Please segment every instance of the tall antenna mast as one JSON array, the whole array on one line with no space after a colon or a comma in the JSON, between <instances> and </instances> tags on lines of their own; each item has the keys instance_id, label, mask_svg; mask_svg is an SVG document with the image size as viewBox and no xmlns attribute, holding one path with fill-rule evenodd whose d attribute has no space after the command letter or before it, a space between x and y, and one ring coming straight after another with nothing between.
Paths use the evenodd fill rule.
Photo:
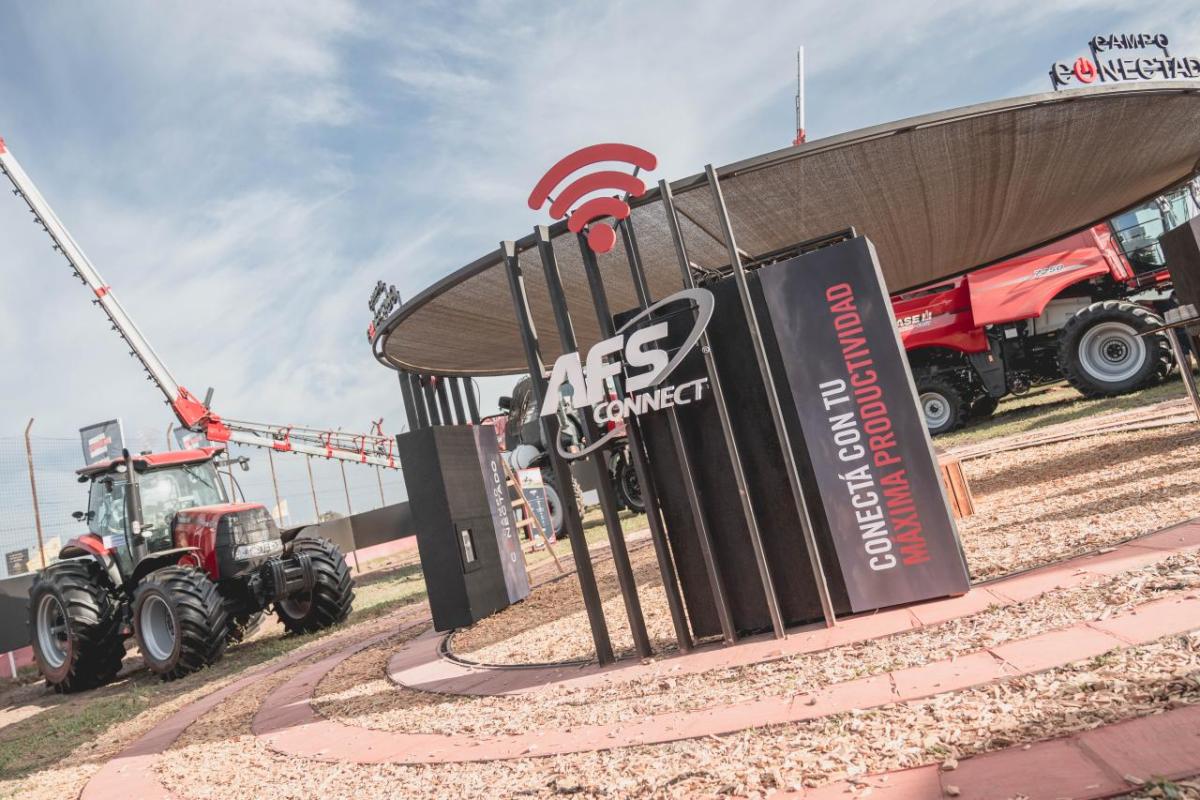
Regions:
<instances>
[{"instance_id":1,"label":"tall antenna mast","mask_svg":"<svg viewBox=\"0 0 1200 800\"><path fill-rule=\"evenodd\" d=\"M792 145L797 146L806 142L805 117L804 72L804 46L799 46L797 54L797 81L798 87L795 102L796 124L796 134Z\"/></svg>"}]
</instances>

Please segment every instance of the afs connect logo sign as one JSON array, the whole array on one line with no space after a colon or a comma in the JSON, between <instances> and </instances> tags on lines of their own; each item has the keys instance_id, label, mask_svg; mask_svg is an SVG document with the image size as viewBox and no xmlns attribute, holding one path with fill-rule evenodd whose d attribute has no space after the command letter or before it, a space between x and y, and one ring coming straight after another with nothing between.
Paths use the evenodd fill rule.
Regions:
<instances>
[{"instance_id":1,"label":"afs connect logo sign","mask_svg":"<svg viewBox=\"0 0 1200 800\"><path fill-rule=\"evenodd\" d=\"M673 385L664 383L700 339L713 313L714 303L713 295L705 289L684 289L653 304L625 323L614 336L598 343L587 352L586 373L578 352L566 353L557 359L551 372L541 416L557 414L561 396L570 408L592 407L593 420L599 425L654 410L689 404L702 398L708 377ZM673 357L660 347L653 346L668 336L668 322L660 321L637 328L639 323L650 320L665 308L679 303L690 303L696 306L696 316L691 330ZM607 395L606 380L631 370L643 369L627 378L625 397L604 402ZM580 452L566 453L559 446L560 454L569 459L582 457L602 447L620 431L615 429Z\"/></svg>"}]
</instances>

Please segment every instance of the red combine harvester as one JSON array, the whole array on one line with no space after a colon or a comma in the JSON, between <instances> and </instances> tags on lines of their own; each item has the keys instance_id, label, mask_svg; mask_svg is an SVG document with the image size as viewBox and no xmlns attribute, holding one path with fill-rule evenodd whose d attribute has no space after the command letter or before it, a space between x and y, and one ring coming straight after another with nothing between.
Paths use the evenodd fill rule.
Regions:
<instances>
[{"instance_id":1,"label":"red combine harvester","mask_svg":"<svg viewBox=\"0 0 1200 800\"><path fill-rule=\"evenodd\" d=\"M1031 386L1064 379L1087 397L1111 396L1134 391L1162 380L1172 369L1169 343L1163 334L1142 335L1162 323L1161 312L1175 304L1158 240L1164 232L1194 216L1200 200L1200 187L1193 183L1146 205L1031 253L948 280L892 296L893 311L908 357L929 431L935 435L957 429L970 418L990 415L1003 395L1025 393Z\"/></svg>"},{"instance_id":2,"label":"red combine harvester","mask_svg":"<svg viewBox=\"0 0 1200 800\"><path fill-rule=\"evenodd\" d=\"M74 515L87 523L89 532L68 542L56 561L37 576L30 590L30 631L36 662L48 685L63 693L90 688L109 682L121 668L125 639L133 635L148 667L168 681L206 667L222 656L227 642L240 640L271 604L288 632L307 633L340 623L350 614L353 598L351 575L340 551L330 540L282 535L263 505L230 502L212 460L223 448L208 447L197 450L137 455L99 462L79 470L80 482L90 482L88 510Z\"/></svg>"}]
</instances>

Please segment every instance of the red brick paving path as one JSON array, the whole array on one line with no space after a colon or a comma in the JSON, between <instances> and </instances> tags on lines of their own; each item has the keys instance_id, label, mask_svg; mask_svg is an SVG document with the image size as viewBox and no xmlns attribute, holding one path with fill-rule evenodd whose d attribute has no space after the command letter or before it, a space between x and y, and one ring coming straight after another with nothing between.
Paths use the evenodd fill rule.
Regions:
<instances>
[{"instance_id":1,"label":"red brick paving path","mask_svg":"<svg viewBox=\"0 0 1200 800\"><path fill-rule=\"evenodd\" d=\"M1099 622L1078 624L955 659L829 686L810 695L756 699L747 703L659 715L609 726L583 726L542 734L485 738L379 731L322 719L309 704L319 679L351 655L387 637L387 633L361 640L310 665L265 700L252 727L273 750L325 761L430 763L534 756L688 738L804 719L940 693L1055 666L1196 627L1200 618L1200 597L1153 600L1124 615ZM1009 797L1004 780L1033 783L1028 796L1103 797L1129 788L1121 776L1131 773L1182 775L1200 773L1200 742L1195 737L1200 708L1185 708L1031 746L964 760L952 774L925 767L872 778L876 798L943 797L940 783L957 785L963 797ZM1107 554L1073 560L987 584L964 597L847 621L834 630L795 634L783 643L773 640L631 666L622 671L579 668L542 676L550 680L589 683L636 677L639 669L665 671L698 659L706 670L747 660L737 652L749 647L761 660L843 644L846 636L861 640L972 614L1001 601L1014 602L1059 588L1085 583L1200 545L1200 522L1191 522L1126 544ZM188 706L159 725L102 768L84 789L83 798L170 798L152 772L153 757L170 746L189 724L241 689L313 654L296 653ZM459 665L438 658L458 691L524 691L532 687L514 675L538 670L473 669L469 680ZM855 788L844 784L807 793L803 797L850 797ZM408 677L402 662L393 672ZM425 679L434 684L439 678L426 672Z\"/></svg>"}]
</instances>

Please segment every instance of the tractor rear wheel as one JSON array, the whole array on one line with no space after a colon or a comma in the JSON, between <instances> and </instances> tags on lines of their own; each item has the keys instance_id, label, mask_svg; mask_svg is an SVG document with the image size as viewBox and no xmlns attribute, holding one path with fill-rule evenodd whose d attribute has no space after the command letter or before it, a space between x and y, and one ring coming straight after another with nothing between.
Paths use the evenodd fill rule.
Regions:
<instances>
[{"instance_id":1,"label":"tractor rear wheel","mask_svg":"<svg viewBox=\"0 0 1200 800\"><path fill-rule=\"evenodd\" d=\"M1070 318L1062 330L1059 343L1058 360L1061 371L1073 387L1086 397L1105 397L1128 393L1158 382L1169 372L1172 359L1169 342L1162 333L1141 335L1163 323L1152 311L1134 303L1110 300L1095 303L1079 311Z\"/></svg>"},{"instance_id":2,"label":"tractor rear wheel","mask_svg":"<svg viewBox=\"0 0 1200 800\"><path fill-rule=\"evenodd\" d=\"M921 410L930 435L935 436L958 429L966 422L968 406L962 394L954 384L943 378L931 375L918 376L915 381Z\"/></svg>"},{"instance_id":3,"label":"tractor rear wheel","mask_svg":"<svg viewBox=\"0 0 1200 800\"><path fill-rule=\"evenodd\" d=\"M105 585L106 578L98 565L93 561L72 560L60 562L36 577L30 591L30 636L36 663L48 686L61 694L89 689L111 681L120 670L124 653L122 638L119 633L120 607L111 597Z\"/></svg>"},{"instance_id":4,"label":"tractor rear wheel","mask_svg":"<svg viewBox=\"0 0 1200 800\"><path fill-rule=\"evenodd\" d=\"M310 633L343 622L351 611L354 597L352 580L349 569L338 546L325 538L296 538L292 545L292 554L309 556L314 575L313 590L298 592L276 603L276 611L287 632L297 634Z\"/></svg>"},{"instance_id":5,"label":"tractor rear wheel","mask_svg":"<svg viewBox=\"0 0 1200 800\"><path fill-rule=\"evenodd\" d=\"M164 680L175 680L202 669L217 661L223 655L227 640L227 615L217 587L204 573L194 569L181 567L166 567L149 574L135 590L132 613L136 639L146 665Z\"/></svg>"}]
</instances>

